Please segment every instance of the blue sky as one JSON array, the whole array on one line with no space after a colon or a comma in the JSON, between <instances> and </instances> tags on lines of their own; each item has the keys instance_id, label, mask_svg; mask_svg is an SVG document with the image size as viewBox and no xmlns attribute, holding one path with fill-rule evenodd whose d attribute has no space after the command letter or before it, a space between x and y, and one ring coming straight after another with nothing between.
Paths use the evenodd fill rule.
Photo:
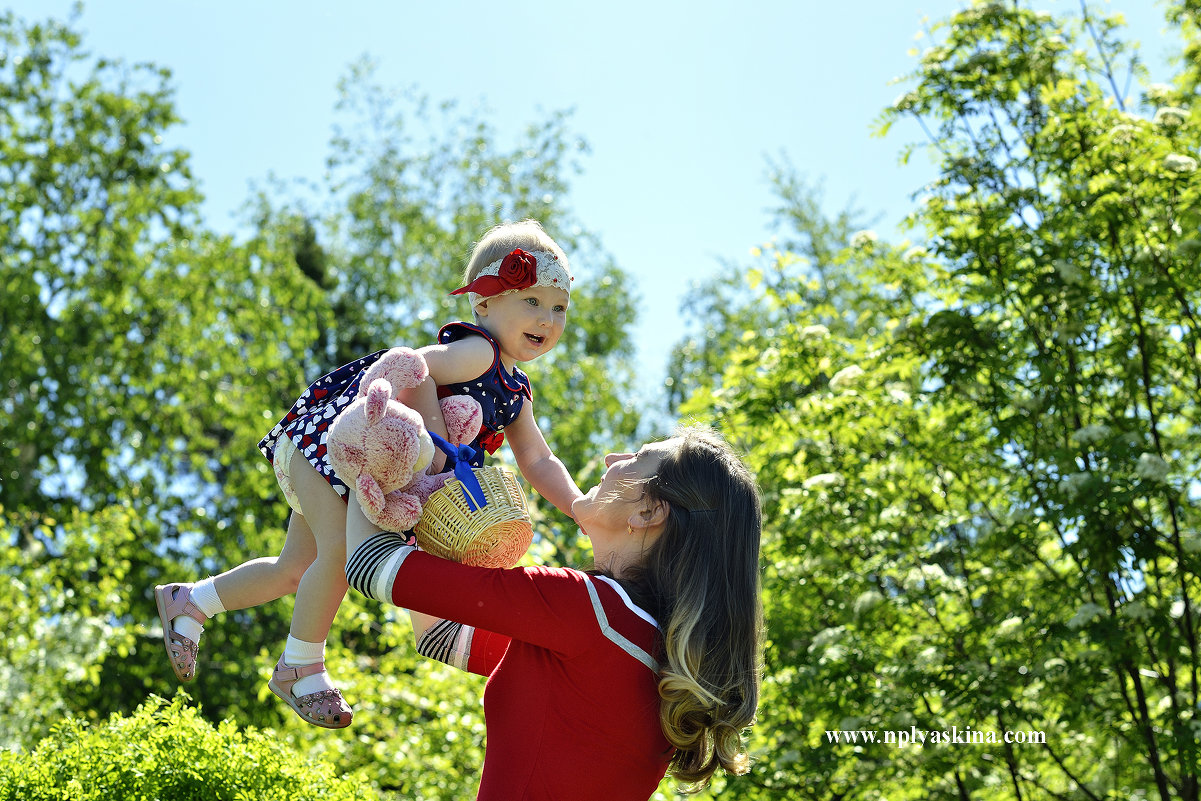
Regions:
<instances>
[{"instance_id":1,"label":"blue sky","mask_svg":"<svg viewBox=\"0 0 1201 801\"><path fill-rule=\"evenodd\" d=\"M216 230L236 231L235 211L249 196L251 184L273 174L284 179L319 179L328 150L337 80L365 53L379 61L378 81L390 86L414 85L435 100L456 99L468 108L482 107L503 138L559 109L574 109L569 127L592 146L566 202L637 283L640 397L654 397L664 379L667 353L686 328L677 306L691 281L717 272L722 261L742 260L768 237L773 199L767 177L767 158L789 160L799 173L823 184L829 212L854 202L886 237L900 238L895 227L910 207L910 197L932 174L920 158L902 167L897 158L904 144L921 139L916 127L897 126L885 140L871 136L872 121L905 88L892 80L913 71L923 19L942 20L963 4L955 0L807 0L577 3L560 0L413 3L405 1L225 0L94 0L85 6L80 24L87 48L97 55L152 62L172 69L178 110L185 121L168 144L186 147L204 195L206 222ZM1168 42L1159 1L1111 0L1108 7L1125 14L1157 81L1168 81ZM5 6L28 20L67 16L74 0L10 0ZM1057 14L1077 10L1075 0L1051 0L1039 6ZM587 265L576 262L576 273L586 277Z\"/></svg>"}]
</instances>

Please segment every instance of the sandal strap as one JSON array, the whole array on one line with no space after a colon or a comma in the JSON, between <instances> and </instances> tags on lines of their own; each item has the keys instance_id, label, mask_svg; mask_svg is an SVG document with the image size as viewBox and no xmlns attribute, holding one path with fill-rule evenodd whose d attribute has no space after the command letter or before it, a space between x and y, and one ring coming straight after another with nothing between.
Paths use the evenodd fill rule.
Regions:
<instances>
[{"instance_id":1,"label":"sandal strap","mask_svg":"<svg viewBox=\"0 0 1201 801\"><path fill-rule=\"evenodd\" d=\"M189 585L177 584L165 586L165 610L167 619L170 620L184 614L203 626L208 618L191 599L191 589Z\"/></svg>"},{"instance_id":2,"label":"sandal strap","mask_svg":"<svg viewBox=\"0 0 1201 801\"><path fill-rule=\"evenodd\" d=\"M307 665L297 666L292 666L286 665L281 657L274 671L273 676L275 680L293 682L305 677L320 673L325 671L324 661L321 661Z\"/></svg>"},{"instance_id":3,"label":"sandal strap","mask_svg":"<svg viewBox=\"0 0 1201 801\"><path fill-rule=\"evenodd\" d=\"M187 637L173 630L169 632L169 636L172 642L180 645L194 652L198 650L198 644Z\"/></svg>"},{"instance_id":4,"label":"sandal strap","mask_svg":"<svg viewBox=\"0 0 1201 801\"><path fill-rule=\"evenodd\" d=\"M185 604L182 613L202 625L206 623L209 618L189 599Z\"/></svg>"}]
</instances>

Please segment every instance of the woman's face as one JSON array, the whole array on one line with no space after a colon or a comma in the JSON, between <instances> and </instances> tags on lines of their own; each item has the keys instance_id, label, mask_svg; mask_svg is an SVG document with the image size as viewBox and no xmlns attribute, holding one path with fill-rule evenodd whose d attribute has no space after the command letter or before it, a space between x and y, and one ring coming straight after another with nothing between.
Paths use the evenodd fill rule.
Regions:
<instances>
[{"instance_id":1,"label":"woman's face","mask_svg":"<svg viewBox=\"0 0 1201 801\"><path fill-rule=\"evenodd\" d=\"M591 537L608 533L624 534L629 526L636 525L638 512L646 509L645 482L656 475L663 458L674 446L672 440L644 445L637 453L608 454L605 458L606 470L599 483L572 504L572 515L584 533Z\"/></svg>"}]
</instances>

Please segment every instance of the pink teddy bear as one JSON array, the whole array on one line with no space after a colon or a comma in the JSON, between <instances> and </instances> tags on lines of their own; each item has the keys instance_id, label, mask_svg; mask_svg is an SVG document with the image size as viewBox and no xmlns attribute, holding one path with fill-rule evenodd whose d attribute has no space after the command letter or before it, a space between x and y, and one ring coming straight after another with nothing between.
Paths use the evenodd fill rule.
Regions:
<instances>
[{"instance_id":1,"label":"pink teddy bear","mask_svg":"<svg viewBox=\"0 0 1201 801\"><path fill-rule=\"evenodd\" d=\"M444 484L450 473L432 476L425 473L434 456L434 445L418 412L392 398L394 390L416 387L428 377L428 368L422 356L411 348L389 349L363 376L356 399L340 413L328 432L327 443L330 464L338 476L353 489L366 517L383 530L401 532L411 529L420 518L423 505L430 495ZM456 445L472 441L482 425L482 409L475 399L464 396L443 399L440 403L450 442Z\"/></svg>"}]
</instances>

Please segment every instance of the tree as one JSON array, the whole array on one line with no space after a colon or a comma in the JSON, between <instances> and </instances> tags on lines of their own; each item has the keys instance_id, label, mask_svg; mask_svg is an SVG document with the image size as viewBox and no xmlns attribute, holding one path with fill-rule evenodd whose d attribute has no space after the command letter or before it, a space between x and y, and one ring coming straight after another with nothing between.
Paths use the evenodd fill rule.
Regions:
<instances>
[{"instance_id":1,"label":"tree","mask_svg":"<svg viewBox=\"0 0 1201 801\"><path fill-rule=\"evenodd\" d=\"M168 250L171 236L183 236L198 199L188 184L186 154L162 146L162 132L177 120L166 97L165 74L146 69L127 70L102 61L80 82L69 77L81 59L77 34L54 22L25 27L8 12L0 21L5 50L0 83L0 178L9 189L0 212L0 239L5 267L0 339L9 378L2 437L6 453L5 499L10 508L48 509L78 498L58 476L76 467L99 496L109 502L121 480L109 466L111 442L120 424L121 377L127 357L121 347L100 347L105 340L115 344L128 340L135 351L146 341L148 331L125 327L126 303L139 303L140 290L152 288L154 276L142 284L143 269Z\"/></svg>"},{"instance_id":2,"label":"tree","mask_svg":"<svg viewBox=\"0 0 1201 801\"><path fill-rule=\"evenodd\" d=\"M345 131L331 141L330 177L312 208L288 192L261 194L250 203L251 224L242 241L204 228L186 153L169 145L176 116L167 71L90 57L69 21L29 24L7 13L0 20L0 235L0 347L9 384L0 421L5 474L0 488L6 640L0 647L0 677L22 705L38 710L0 729L3 746L32 746L64 714L98 722L175 686L164 658L150 589L155 583L201 575L279 550L287 511L256 442L312 378L354 356L394 344L424 345L451 314L448 299L474 238L500 219L537 216L570 252L578 276L569 327L554 356L530 369L547 439L582 482L599 472L595 452L632 436L638 417L627 397L632 309L623 273L562 206L574 154L584 150L557 113L502 148L487 119L376 86L365 67L354 67L344 86ZM377 786L428 798L461 798L474 787L482 754L481 682L415 656L407 619L358 600L347 602L335 624L327 656L357 710L355 730L332 735L311 729L271 697L263 685L287 631L289 601L226 615L206 628L198 680L188 688L210 719L274 729L302 750L330 751L341 769L367 774ZM574 525L530 499L539 524L538 558L571 565L584 558ZM424 125L432 133L423 141L408 137Z\"/></svg>"},{"instance_id":3,"label":"tree","mask_svg":"<svg viewBox=\"0 0 1201 801\"><path fill-rule=\"evenodd\" d=\"M32 596L31 637L39 617L68 621L74 611L128 635L153 616L146 588L178 558L195 565L224 538L279 530L278 516L258 516L258 500L271 493L269 472L239 456L257 437L268 402L261 376L271 379L310 324L283 319L272 304L307 294L309 304L313 294L297 281L290 254L242 245L200 229L187 154L166 144L175 115L166 71L88 57L68 23L27 24L6 13L0 20L0 151L6 193L0 205L0 260L5 264L0 302L0 338L9 389L0 421L7 473L1 489L6 543L20 550L22 559L6 560L4 571L20 581L29 565L45 565L47 594ZM133 707L158 672L150 650L131 645L117 653L86 649L87 660L69 672L77 710L95 715ZM113 523L112 543L124 543L111 564L96 561L106 523ZM94 593L109 568L126 580L120 592ZM130 512L119 524L107 516L115 507ZM26 664L33 682L54 681ZM56 637L84 636L69 629L45 632ZM136 530L136 544L120 535Z\"/></svg>"},{"instance_id":4,"label":"tree","mask_svg":"<svg viewBox=\"0 0 1201 801\"><path fill-rule=\"evenodd\" d=\"M1198 389L1195 312L1198 296L1197 111L1185 107L1194 70L1190 63L1176 86L1149 85L1137 106L1116 93L1127 69L1146 81L1134 53L1120 41L1120 23L1085 6L1076 18L1059 19L1012 3L978 2L932 29L938 42L923 54L912 88L885 114L883 128L905 115L925 124L939 173L911 217L927 240L920 249L860 235L831 260L862 284L840 304L804 303L766 349L752 339L732 346L720 389L699 388L680 411L713 418L746 447L766 497L768 673L755 741L764 763L733 791L739 797L879 798L1197 798L1198 578L1196 400ZM788 252L772 258L783 280L761 285L752 302L774 314L803 298L812 278ZM963 734L969 725L985 742L916 745L830 742L828 730ZM845 329L814 329L808 321L859 307L864 319ZM1177 2L1169 11L1195 50L1197 9ZM1026 738L1045 736L1045 743L1005 743L1005 731Z\"/></svg>"},{"instance_id":5,"label":"tree","mask_svg":"<svg viewBox=\"0 0 1201 801\"><path fill-rule=\"evenodd\" d=\"M1196 113L1172 104L1178 97L1170 87L1148 87L1139 115L1118 92L1121 66L1144 73L1118 38L1119 22L1084 7L1077 25L1089 49L1069 48L1071 29L1047 15L996 4L978 4L951 21L945 43L924 57L916 90L902 98L895 112L930 120L943 171L921 213L936 251L962 287L960 300L931 315L914 339L941 366L942 392L968 399L981 411L1009 466L1018 472L1012 506L1049 522L1029 546L1059 545L1072 604L1063 639L1083 653L1068 664L1091 678L1089 691L1112 702L1104 731L1120 748L1098 756L1111 773L1092 778L1098 792L1146 782L1158 797L1197 798L1198 753L1193 722L1198 694L1198 549L1191 542L1197 512L1191 487L1201 455L1186 432L1194 425L1198 388L1196 306L1201 285L1196 281L1198 192L1195 181Z\"/></svg>"},{"instance_id":6,"label":"tree","mask_svg":"<svg viewBox=\"0 0 1201 801\"><path fill-rule=\"evenodd\" d=\"M849 206L829 220L822 212L823 193L820 186L807 183L790 163L770 163L770 181L780 204L774 212L775 231L770 244L751 249L757 263L749 269L734 261L727 262L722 273L701 283L683 299L682 310L690 325L689 335L673 347L668 368L668 404L673 410L699 388L714 388L723 371L726 356L741 341L770 341L781 334L786 323L803 315L807 325L822 325L839 331L856 324L859 305L855 303L857 278L834 260L853 234L864 228L863 212ZM761 293L772 292L785 302L781 305L759 303ZM797 265L803 265L806 281L794 280Z\"/></svg>"}]
</instances>

